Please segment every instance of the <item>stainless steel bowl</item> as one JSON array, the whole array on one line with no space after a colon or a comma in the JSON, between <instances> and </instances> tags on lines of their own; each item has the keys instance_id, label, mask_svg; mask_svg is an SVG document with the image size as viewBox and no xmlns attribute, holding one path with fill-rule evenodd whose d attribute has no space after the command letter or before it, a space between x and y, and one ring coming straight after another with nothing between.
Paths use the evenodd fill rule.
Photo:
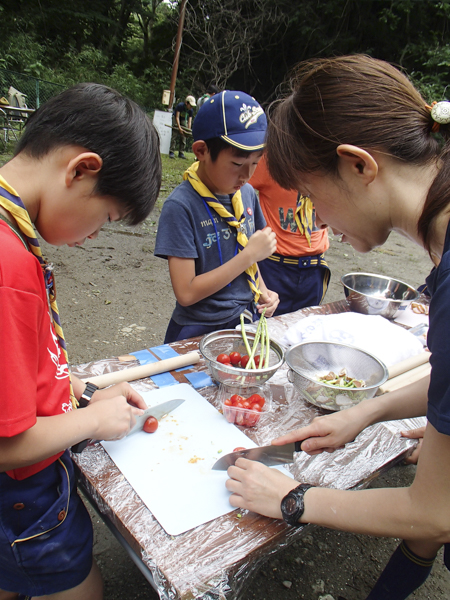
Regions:
<instances>
[{"instance_id":1,"label":"stainless steel bowl","mask_svg":"<svg viewBox=\"0 0 450 600\"><path fill-rule=\"evenodd\" d=\"M288 378L305 399L315 405L328 410L336 411L341 410L354 406L366 398L372 398L376 393L378 389L388 378L388 371L384 363L366 351L350 345L339 343L323 341L302 342L292 347L286 352L286 362L289 367ZM339 373L342 369L346 370L347 376L364 381L366 387L354 388L339 387L317 381L331 372Z\"/></svg>"},{"instance_id":2,"label":"stainless steel bowl","mask_svg":"<svg viewBox=\"0 0 450 600\"><path fill-rule=\"evenodd\" d=\"M380 315L389 319L393 319L413 301L417 299L420 295L416 289L404 282L385 276L367 273L350 273L343 276L341 279L347 301L352 311L369 315Z\"/></svg>"},{"instance_id":3,"label":"stainless steel bowl","mask_svg":"<svg viewBox=\"0 0 450 600\"><path fill-rule=\"evenodd\" d=\"M220 364L216 359L219 354L224 353L228 354L235 351L241 354L248 354L240 331L232 330L219 330L206 335L201 340L199 346L199 350L207 362L213 379L221 383L229 384L234 383L238 383L242 386L248 386L259 385L270 379L277 370L284 362L284 351L282 347L274 341L270 339L269 366L268 368L246 370L228 365ZM246 334L251 348L255 337L255 333L247 331ZM260 354L260 347L258 344L257 354Z\"/></svg>"}]
</instances>

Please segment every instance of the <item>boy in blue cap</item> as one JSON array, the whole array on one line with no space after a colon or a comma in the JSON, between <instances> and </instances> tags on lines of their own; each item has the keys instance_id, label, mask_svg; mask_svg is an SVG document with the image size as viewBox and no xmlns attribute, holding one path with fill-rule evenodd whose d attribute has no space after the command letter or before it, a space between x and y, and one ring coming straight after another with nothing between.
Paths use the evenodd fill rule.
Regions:
<instances>
[{"instance_id":1,"label":"boy in blue cap","mask_svg":"<svg viewBox=\"0 0 450 600\"><path fill-rule=\"evenodd\" d=\"M161 178L161 163L158 136L148 117L137 105L110 88L90 83L74 86L43 104L29 119L11 160L0 168L0 370L2 388L0 399L0 599L7 600L44 596L56 600L102 600L101 574L92 557L93 533L89 515L77 493L74 467L68 449L88 438L114 440L125 436L146 406L142 397L126 382L101 390L70 375L66 347L59 317L51 265L44 260L34 227L49 244L76 246L96 237L105 222L126 219L129 224L137 224L146 218L157 199Z\"/></svg>"},{"instance_id":2,"label":"boy in blue cap","mask_svg":"<svg viewBox=\"0 0 450 600\"><path fill-rule=\"evenodd\" d=\"M193 126L193 150L198 160L186 170L183 181L165 201L160 217L154 255L168 259L171 280L176 298L176 306L166 333L165 343L206 334L215 330L233 328L239 323L241 313L246 312L251 320L255 320L264 309L266 316L271 316L278 305L278 294L267 289L259 273L257 263L271 255L276 250L276 236L266 223L253 188L247 183L262 155L267 121L263 110L254 98L242 92L224 91L208 99L199 110Z\"/></svg>"}]
</instances>

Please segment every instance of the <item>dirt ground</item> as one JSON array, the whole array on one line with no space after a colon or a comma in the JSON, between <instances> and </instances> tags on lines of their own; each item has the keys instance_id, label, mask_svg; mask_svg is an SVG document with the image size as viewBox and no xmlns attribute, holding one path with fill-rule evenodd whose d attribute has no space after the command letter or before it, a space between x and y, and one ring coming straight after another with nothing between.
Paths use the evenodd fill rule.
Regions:
<instances>
[{"instance_id":1,"label":"dirt ground","mask_svg":"<svg viewBox=\"0 0 450 600\"><path fill-rule=\"evenodd\" d=\"M153 256L159 211L164 198L171 189L164 187L155 213L136 230L118 223L109 224L95 241L88 241L82 248L52 247L42 244L44 254L55 267L58 301L71 364L76 364L124 354L162 343L166 327L175 303L166 262ZM269 557L265 563L255 570L240 600L364 600L398 541L377 539L316 528L305 538ZM386 274L397 277L415 286L423 282L430 269L430 262L424 251L394 233L385 246L365 255L358 254L349 246L332 239L327 258L332 274L326 302L344 298L339 277L354 270ZM96 513L92 511L96 537L95 554L105 579L105 600L157 599L157 595ZM450 576L439 555L427 584L410 597L420 600L450 598ZM398 466L375 482L375 486L408 486L414 476L414 466Z\"/></svg>"}]
</instances>

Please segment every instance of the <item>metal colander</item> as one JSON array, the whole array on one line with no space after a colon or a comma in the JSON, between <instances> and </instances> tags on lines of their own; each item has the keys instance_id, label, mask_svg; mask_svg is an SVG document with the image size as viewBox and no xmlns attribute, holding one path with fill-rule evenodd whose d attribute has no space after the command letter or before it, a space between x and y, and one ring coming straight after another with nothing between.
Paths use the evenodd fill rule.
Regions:
<instances>
[{"instance_id":1,"label":"metal colander","mask_svg":"<svg viewBox=\"0 0 450 600\"><path fill-rule=\"evenodd\" d=\"M277 370L284 362L284 351L281 346L271 339L270 342L269 363L269 367L265 368L246 370L217 362L217 356L222 353L238 352L241 354L248 354L244 344L241 332L234 330L219 330L206 335L200 340L199 349L208 364L212 378L221 383L238 383L242 386L246 386L259 385L265 383ZM256 333L247 331L247 339L252 346ZM260 346L258 346L257 354L260 354Z\"/></svg>"},{"instance_id":2,"label":"metal colander","mask_svg":"<svg viewBox=\"0 0 450 600\"><path fill-rule=\"evenodd\" d=\"M305 399L311 403L322 408L335 411L344 409L355 405L367 398L372 398L376 393L378 389L388 378L388 369L378 358L363 350L347 344L323 341L313 341L301 343L292 347L287 351L285 359L289 367L288 378ZM338 373L344 368L347 375L353 379L361 380L365 383L365 387L355 388L340 387L317 381L331 372Z\"/></svg>"}]
</instances>

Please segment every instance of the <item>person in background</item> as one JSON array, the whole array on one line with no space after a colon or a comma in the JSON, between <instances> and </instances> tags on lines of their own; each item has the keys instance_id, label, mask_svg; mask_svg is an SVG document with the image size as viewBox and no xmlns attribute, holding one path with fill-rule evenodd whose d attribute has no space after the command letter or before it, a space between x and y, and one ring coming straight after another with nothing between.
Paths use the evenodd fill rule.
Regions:
<instances>
[{"instance_id":1,"label":"person in background","mask_svg":"<svg viewBox=\"0 0 450 600\"><path fill-rule=\"evenodd\" d=\"M170 276L176 299L176 306L166 332L165 343L197 336L221 329L231 329L240 323L240 314L247 314L250 321L256 320L264 309L267 316L272 315L278 303L278 295L267 289L259 273L257 263L274 252L276 247L276 236L266 223L253 188L247 183L262 155L267 121L263 109L254 98L240 91L224 91L209 99L198 113L193 126L193 148L197 161L184 172L184 180L170 195L164 203L159 222L154 254L168 260Z\"/></svg>"},{"instance_id":2,"label":"person in background","mask_svg":"<svg viewBox=\"0 0 450 600\"><path fill-rule=\"evenodd\" d=\"M330 272L323 253L329 248L328 230L317 228L315 221L315 212L310 199L293 190L285 190L275 182L269 174L265 157L263 156L249 182L259 193L259 199L262 210L268 224L277 235L277 252L259 263L260 272L267 286L278 293L280 302L273 316L290 313L308 306L319 305L323 300L329 283Z\"/></svg>"},{"instance_id":3,"label":"person in background","mask_svg":"<svg viewBox=\"0 0 450 600\"><path fill-rule=\"evenodd\" d=\"M354 407L315 419L308 425L274 440L274 445L302 441L302 450L312 454L335 450L352 441L365 427L378 422L427 415L427 422L414 480L410 487L352 491L324 488L297 482L259 463L240 458L229 468L227 485L232 505L284 520L293 526L308 523L355 533L402 539L367 600L403 600L421 585L429 575L438 550L444 546L444 564L450 570L450 154L450 102L427 103L404 74L386 62L362 54L301 62L295 77L291 95L277 104L268 128L267 157L270 174L280 185L301 190L315 203L317 226L325 228L329 226L356 250L366 252L383 244L393 230L426 248L435 267L426 280L430 297L428 347L430 351L431 375L392 392L363 401Z\"/></svg>"},{"instance_id":4,"label":"person in background","mask_svg":"<svg viewBox=\"0 0 450 600\"><path fill-rule=\"evenodd\" d=\"M220 92L219 88L211 83L207 88L205 93L198 99L197 103L197 107L200 108L204 103L207 100L211 97Z\"/></svg>"},{"instance_id":5,"label":"person in background","mask_svg":"<svg viewBox=\"0 0 450 600\"><path fill-rule=\"evenodd\" d=\"M182 130L184 126L189 129L192 129L193 109L196 105L195 97L188 95L184 101L177 104L173 112L172 121L172 126L177 129L172 129L172 134L169 155L170 158L175 158L175 153L178 148L178 158L185 159L184 151L186 147L186 132Z\"/></svg>"}]
</instances>

